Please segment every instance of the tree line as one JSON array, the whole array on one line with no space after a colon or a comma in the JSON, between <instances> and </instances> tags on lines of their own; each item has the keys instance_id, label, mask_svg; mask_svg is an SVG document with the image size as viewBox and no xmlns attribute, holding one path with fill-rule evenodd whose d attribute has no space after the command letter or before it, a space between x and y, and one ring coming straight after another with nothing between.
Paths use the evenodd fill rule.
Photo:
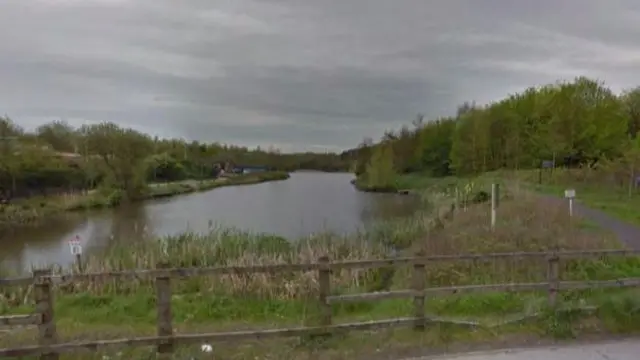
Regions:
<instances>
[{"instance_id":1,"label":"tree line","mask_svg":"<svg viewBox=\"0 0 640 360\"><path fill-rule=\"evenodd\" d=\"M378 144L367 138L358 147L342 154L354 160L354 170L363 186L371 188L391 187L395 174L422 172L429 176L470 175L501 169L530 169L544 166L592 166L597 163L614 162L628 176L635 176L640 150L637 134L640 129L640 87L616 94L599 81L581 77L569 82L561 82L527 89L490 104L482 106L468 102L459 106L455 115L427 121L421 114L411 126L405 126L399 130L386 132Z\"/></svg>"},{"instance_id":2,"label":"tree line","mask_svg":"<svg viewBox=\"0 0 640 360\"><path fill-rule=\"evenodd\" d=\"M275 171L313 170L330 171L346 171L349 167L348 159L333 153L282 153L276 149L250 149L246 147L175 139L162 139L108 122L83 126L76 128L63 121L55 121L39 126L35 131L29 132L8 117L0 117L0 199L6 201L12 198L91 189L101 186L120 189L127 198L134 198L143 192L147 183L211 178L216 177L222 168L229 170L237 166L253 166Z\"/></svg>"}]
</instances>

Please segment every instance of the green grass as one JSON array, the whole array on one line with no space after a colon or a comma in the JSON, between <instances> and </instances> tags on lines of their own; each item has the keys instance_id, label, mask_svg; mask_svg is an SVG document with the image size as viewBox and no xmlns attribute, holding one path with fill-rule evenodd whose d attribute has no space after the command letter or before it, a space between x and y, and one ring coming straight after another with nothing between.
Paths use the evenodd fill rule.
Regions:
<instances>
[{"instance_id":1,"label":"green grass","mask_svg":"<svg viewBox=\"0 0 640 360\"><path fill-rule=\"evenodd\" d=\"M313 299L270 299L246 297L232 297L227 294L203 291L199 293L189 292L174 293L172 301L172 313L175 324L199 325L213 323L227 324L237 322L260 324L280 323L287 324L299 323L303 320L317 316L317 305ZM57 320L66 323L107 326L130 323L152 327L156 324L155 294L150 290L137 292L128 296L117 295L65 294L56 296L55 315ZM483 293L432 298L427 299L425 309L428 314L454 319L472 319L488 325L514 315L548 311L545 292L532 293ZM335 323L411 316L413 309L411 298L373 302L352 303L332 306ZM635 304L624 310L637 316L636 312L640 313L640 300L635 299L640 293L636 290L591 290L567 292L561 295L559 307L578 304L580 299L585 300L582 304L608 307L619 302ZM22 314L32 312L31 304L2 309L2 314ZM640 330L640 323L635 327Z\"/></svg>"}]
</instances>

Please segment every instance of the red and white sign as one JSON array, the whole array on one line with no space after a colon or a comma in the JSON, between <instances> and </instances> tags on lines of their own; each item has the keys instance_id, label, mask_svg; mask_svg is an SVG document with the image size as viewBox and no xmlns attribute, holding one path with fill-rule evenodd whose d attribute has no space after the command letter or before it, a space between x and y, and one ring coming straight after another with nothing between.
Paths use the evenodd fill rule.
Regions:
<instances>
[{"instance_id":1,"label":"red and white sign","mask_svg":"<svg viewBox=\"0 0 640 360\"><path fill-rule=\"evenodd\" d=\"M70 251L72 255L81 255L82 253L82 249L81 240L80 238L77 234L75 237L69 240Z\"/></svg>"}]
</instances>

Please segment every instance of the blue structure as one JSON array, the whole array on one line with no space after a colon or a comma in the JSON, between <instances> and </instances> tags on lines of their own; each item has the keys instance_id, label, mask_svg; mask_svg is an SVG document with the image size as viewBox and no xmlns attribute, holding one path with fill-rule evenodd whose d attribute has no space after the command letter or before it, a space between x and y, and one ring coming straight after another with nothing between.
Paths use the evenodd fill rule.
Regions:
<instances>
[{"instance_id":1,"label":"blue structure","mask_svg":"<svg viewBox=\"0 0 640 360\"><path fill-rule=\"evenodd\" d=\"M234 173L245 174L261 172L264 172L268 170L266 167L256 166L236 166L232 169Z\"/></svg>"}]
</instances>

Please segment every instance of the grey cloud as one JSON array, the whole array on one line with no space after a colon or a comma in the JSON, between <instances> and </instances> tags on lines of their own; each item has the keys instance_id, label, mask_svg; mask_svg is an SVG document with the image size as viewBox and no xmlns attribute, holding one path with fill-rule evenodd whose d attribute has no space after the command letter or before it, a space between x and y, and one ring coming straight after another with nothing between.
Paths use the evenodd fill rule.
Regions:
<instances>
[{"instance_id":1,"label":"grey cloud","mask_svg":"<svg viewBox=\"0 0 640 360\"><path fill-rule=\"evenodd\" d=\"M205 0L178 2L167 0L11 0L0 2L0 22L12 31L0 32L0 83L0 110L30 127L45 119L67 118L70 122L113 121L161 135L248 145L275 145L291 150L348 148L365 136L379 137L384 130L410 121L418 111L433 117L454 113L456 105L466 100L491 101L527 86L582 75L598 77L619 90L640 83L640 25L640 6L633 0L541 0L536 3L504 0L398 0L306 1L284 0L240 0L218 3Z\"/></svg>"},{"instance_id":2,"label":"grey cloud","mask_svg":"<svg viewBox=\"0 0 640 360\"><path fill-rule=\"evenodd\" d=\"M213 78L207 92L200 93L206 97L199 100L203 103L209 101L246 107L255 111L276 114L280 116L324 116L323 122L331 124L346 118L351 118L361 121L373 122L388 121L403 113L420 111L436 91L446 87L446 84L429 83L412 77L402 78L356 68L334 68L330 70L286 67L253 68L247 67L229 67L224 69L228 76L222 81ZM215 94L220 94L219 98L215 99ZM371 114L376 114L378 118L373 118Z\"/></svg>"}]
</instances>

